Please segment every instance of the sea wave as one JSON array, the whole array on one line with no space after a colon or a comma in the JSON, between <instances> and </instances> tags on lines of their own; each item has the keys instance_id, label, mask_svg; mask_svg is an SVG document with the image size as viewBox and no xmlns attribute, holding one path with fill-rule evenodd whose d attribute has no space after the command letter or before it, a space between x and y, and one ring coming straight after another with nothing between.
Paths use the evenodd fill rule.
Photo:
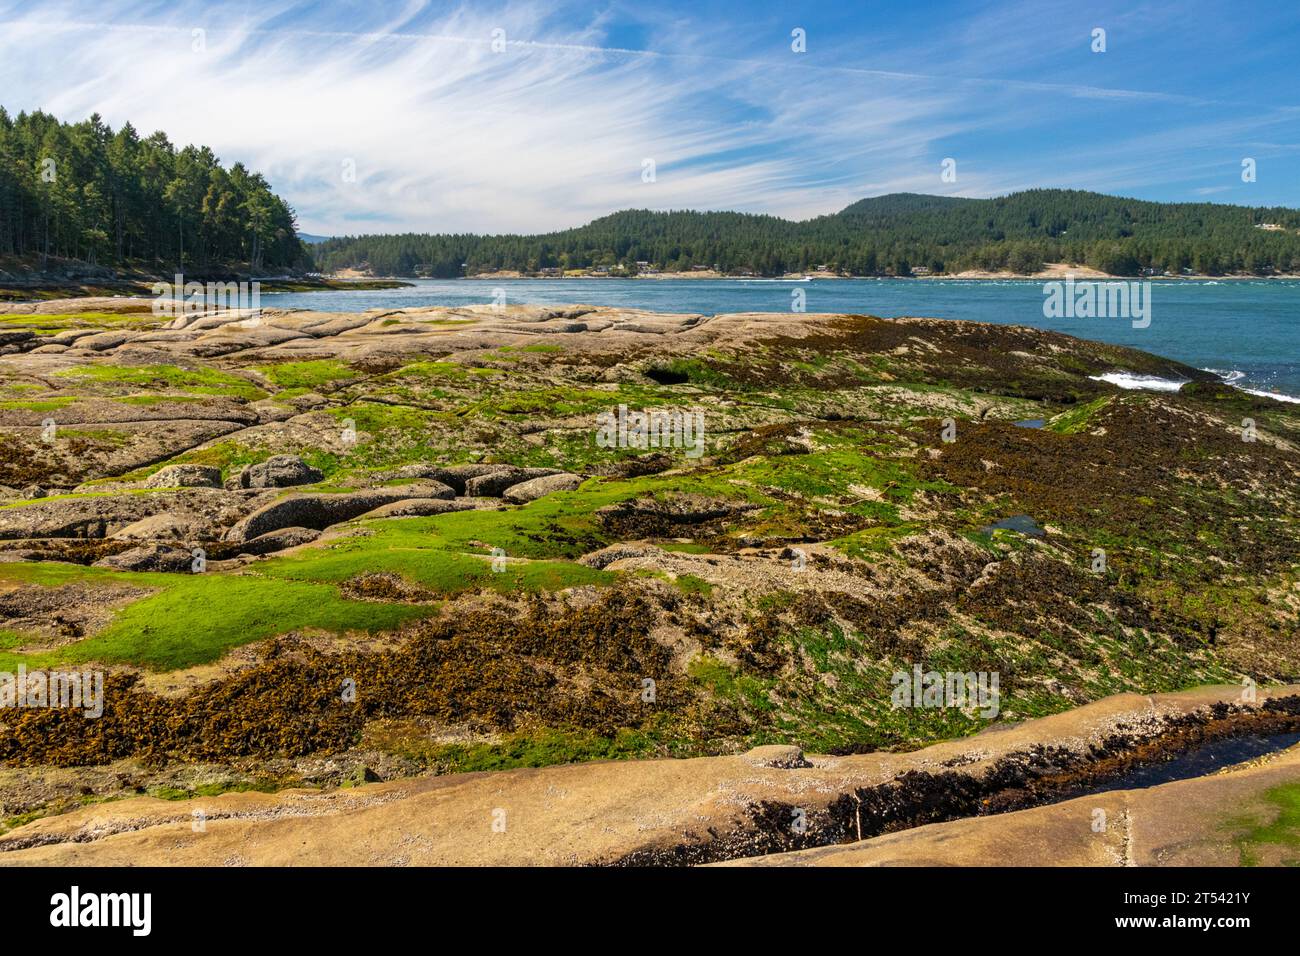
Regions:
<instances>
[{"instance_id":1,"label":"sea wave","mask_svg":"<svg viewBox=\"0 0 1300 956\"><path fill-rule=\"evenodd\" d=\"M1275 391L1249 387L1239 384L1246 376L1245 372L1234 369L1225 371L1220 369L1206 368L1202 370L1210 372L1220 377L1223 382L1241 391L1255 396L1271 398L1286 403L1300 404L1300 397Z\"/></svg>"},{"instance_id":2,"label":"sea wave","mask_svg":"<svg viewBox=\"0 0 1300 956\"><path fill-rule=\"evenodd\" d=\"M1240 370L1233 369L1228 371L1211 368L1204 368L1203 371L1209 372L1218 376L1227 384L1234 384L1244 378L1246 373Z\"/></svg>"},{"instance_id":3,"label":"sea wave","mask_svg":"<svg viewBox=\"0 0 1300 956\"><path fill-rule=\"evenodd\" d=\"M1264 397L1287 403L1300 404L1300 397L1260 389L1242 388L1238 386L1239 390L1255 396Z\"/></svg>"},{"instance_id":4,"label":"sea wave","mask_svg":"<svg viewBox=\"0 0 1300 956\"><path fill-rule=\"evenodd\" d=\"M1104 381L1123 389L1164 391L1173 392L1178 391L1188 380L1176 380L1159 377L1128 372L1112 372L1088 377L1094 380Z\"/></svg>"},{"instance_id":5,"label":"sea wave","mask_svg":"<svg viewBox=\"0 0 1300 956\"><path fill-rule=\"evenodd\" d=\"M1104 381L1126 390L1145 390L1171 392L1178 391L1188 380L1178 380L1123 371L1106 373L1089 377L1093 380ZM1300 404L1300 397L1279 392L1247 387L1237 384L1245 377L1245 373L1236 369L1226 371L1208 368L1203 370L1217 375L1225 383L1245 393L1293 404Z\"/></svg>"}]
</instances>

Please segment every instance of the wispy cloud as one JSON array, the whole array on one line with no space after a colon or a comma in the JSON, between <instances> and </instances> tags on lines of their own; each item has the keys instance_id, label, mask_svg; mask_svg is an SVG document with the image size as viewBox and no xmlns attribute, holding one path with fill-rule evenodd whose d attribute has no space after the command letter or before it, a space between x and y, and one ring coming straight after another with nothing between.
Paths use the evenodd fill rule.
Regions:
<instances>
[{"instance_id":1,"label":"wispy cloud","mask_svg":"<svg viewBox=\"0 0 1300 956\"><path fill-rule=\"evenodd\" d=\"M749 34L740 6L728 36L708 28L689 8L626 12L519 2L488 9L482 5L357 9L314 4L179 6L112 2L0 8L0 87L8 108L42 108L69 120L97 112L115 126L129 120L145 132L162 128L175 142L210 144L227 162L239 159L263 171L299 210L304 229L328 233L380 230L535 231L575 225L618 208L737 208L800 217L829 212L864 195L902 189L984 196L1030 185L1141 187L1179 181L1187 198L1217 187L1196 178L1225 174L1241 141L1291 136L1278 121L1296 122L1286 100L1258 104L1229 123L1213 90L1136 85L1095 68L1096 60L1065 68L1056 63L1087 40L1086 28L1045 33L1041 8L950 17L936 31L899 37L875 63L851 55L846 37L812 27L809 54L793 53L779 7L766 11ZM1096 133L1061 156L1063 124L1093 124ZM958 182L941 181L939 162L949 155L958 159ZM1222 136L1223 160L1207 158L1205 132ZM643 181L643 161L654 160L655 181ZM1132 19L1120 11L1109 21L1119 30ZM619 42L633 26L639 43ZM355 182L342 174L355 163Z\"/></svg>"}]
</instances>

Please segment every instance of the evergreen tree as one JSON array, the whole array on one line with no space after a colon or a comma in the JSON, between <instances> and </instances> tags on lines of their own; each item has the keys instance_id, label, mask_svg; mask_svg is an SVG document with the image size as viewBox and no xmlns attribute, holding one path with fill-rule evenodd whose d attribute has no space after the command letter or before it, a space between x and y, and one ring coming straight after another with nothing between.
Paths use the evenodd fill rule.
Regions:
<instances>
[{"instance_id":1,"label":"evergreen tree","mask_svg":"<svg viewBox=\"0 0 1300 956\"><path fill-rule=\"evenodd\" d=\"M97 114L80 123L66 124L40 111L13 116L0 107L0 254L68 258L95 264L187 269L236 266L289 268L309 263L309 256L297 236L294 210L272 192L264 178L237 163L228 172L209 148L190 146L177 150L161 132L143 139L129 123L115 133Z\"/></svg>"}]
</instances>

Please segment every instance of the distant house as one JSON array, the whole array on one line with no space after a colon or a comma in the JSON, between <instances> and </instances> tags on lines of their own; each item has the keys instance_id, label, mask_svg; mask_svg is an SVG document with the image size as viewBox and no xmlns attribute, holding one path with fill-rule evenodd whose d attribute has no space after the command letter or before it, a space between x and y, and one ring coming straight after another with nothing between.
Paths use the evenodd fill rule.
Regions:
<instances>
[{"instance_id":1,"label":"distant house","mask_svg":"<svg viewBox=\"0 0 1300 956\"><path fill-rule=\"evenodd\" d=\"M922 266L914 266L911 270L912 274L918 276L925 276L930 275L932 270L928 267Z\"/></svg>"}]
</instances>

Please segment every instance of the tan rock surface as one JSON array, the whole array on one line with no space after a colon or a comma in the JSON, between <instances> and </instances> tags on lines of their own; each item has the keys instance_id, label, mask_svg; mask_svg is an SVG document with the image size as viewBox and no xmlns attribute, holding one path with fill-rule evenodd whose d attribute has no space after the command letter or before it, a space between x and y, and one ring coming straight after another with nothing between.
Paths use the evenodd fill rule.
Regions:
<instances>
[{"instance_id":1,"label":"tan rock surface","mask_svg":"<svg viewBox=\"0 0 1300 956\"><path fill-rule=\"evenodd\" d=\"M1240 689L1220 687L1148 697L1122 694L1070 711L904 754L877 753L842 757L808 756L809 768L760 767L747 755L689 759L596 763L413 779L324 792L236 793L181 802L135 797L34 821L0 837L0 865L550 865L609 862L640 848L681 844L713 831L724 834L745 820L747 807L764 800L809 808L824 807L848 789L882 783L912 768L938 772L955 761L975 773L1000 757L1040 743L1079 750L1126 726L1237 699ZM791 863L854 861L871 862L1019 862L1112 865L1131 859L1138 863L1231 862L1226 837L1211 838L1214 821L1248 807L1264 789L1300 774L1300 757L1294 752L1251 771L1128 794L1110 794L1012 814L929 826L856 845L825 848L787 857ZM1091 810L1106 807L1114 829L1099 839L1090 829ZM1160 812L1170 788L1181 806L1178 814ZM1300 687L1273 689L1272 696L1294 695Z\"/></svg>"}]
</instances>

